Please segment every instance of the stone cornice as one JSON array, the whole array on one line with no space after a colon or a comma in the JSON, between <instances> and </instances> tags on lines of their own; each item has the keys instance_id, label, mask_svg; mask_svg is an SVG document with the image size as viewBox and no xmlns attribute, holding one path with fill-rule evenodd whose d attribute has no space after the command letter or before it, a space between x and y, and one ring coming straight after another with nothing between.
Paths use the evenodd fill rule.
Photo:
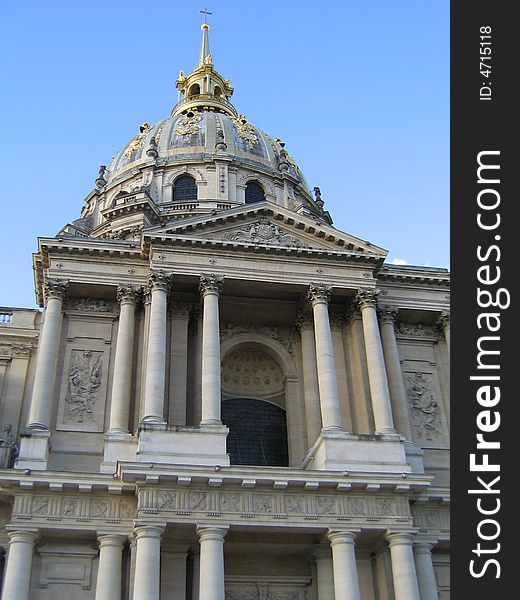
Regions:
<instances>
[{"instance_id":1,"label":"stone cornice","mask_svg":"<svg viewBox=\"0 0 520 600\"><path fill-rule=\"evenodd\" d=\"M427 285L443 287L449 287L450 283L450 274L447 269L441 268L416 267L383 265L378 273L378 279L383 282L391 282L412 284Z\"/></svg>"}]
</instances>

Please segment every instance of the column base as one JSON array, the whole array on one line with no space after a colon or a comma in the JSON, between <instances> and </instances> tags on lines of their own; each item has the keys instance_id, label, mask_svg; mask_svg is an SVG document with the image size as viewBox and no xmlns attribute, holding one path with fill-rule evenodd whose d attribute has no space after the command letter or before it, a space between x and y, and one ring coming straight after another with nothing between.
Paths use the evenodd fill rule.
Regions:
<instances>
[{"instance_id":1,"label":"column base","mask_svg":"<svg viewBox=\"0 0 520 600\"><path fill-rule=\"evenodd\" d=\"M32 429L28 429L21 433L21 439L19 452L14 464L14 469L47 470L49 456L50 442L50 431L46 430Z\"/></svg>"},{"instance_id":2,"label":"column base","mask_svg":"<svg viewBox=\"0 0 520 600\"><path fill-rule=\"evenodd\" d=\"M146 427L140 429L138 447L135 461L140 462L146 462L183 465L223 466L230 466L229 456L226 451L226 440L229 429L222 425L207 425L209 426L189 427L180 426L161 429Z\"/></svg>"},{"instance_id":3,"label":"column base","mask_svg":"<svg viewBox=\"0 0 520 600\"><path fill-rule=\"evenodd\" d=\"M322 430L316 442L307 454L301 468L308 470L355 471L367 471L394 472L410 473L411 469L405 453L405 441L403 437L395 434L354 434L343 432L333 432Z\"/></svg>"},{"instance_id":4,"label":"column base","mask_svg":"<svg viewBox=\"0 0 520 600\"><path fill-rule=\"evenodd\" d=\"M127 461L131 462L135 461L136 452L138 443L137 438L129 433L109 432L104 436L103 447L103 460L100 467L100 472L114 474L117 470L117 463L120 461Z\"/></svg>"}]
</instances>

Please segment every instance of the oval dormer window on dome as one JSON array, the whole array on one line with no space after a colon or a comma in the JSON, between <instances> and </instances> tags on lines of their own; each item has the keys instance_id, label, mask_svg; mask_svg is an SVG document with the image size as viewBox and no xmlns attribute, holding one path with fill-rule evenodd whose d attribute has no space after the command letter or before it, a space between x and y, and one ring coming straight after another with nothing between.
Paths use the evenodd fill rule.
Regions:
<instances>
[{"instance_id":1,"label":"oval dormer window on dome","mask_svg":"<svg viewBox=\"0 0 520 600\"><path fill-rule=\"evenodd\" d=\"M265 200L264 190L257 181L251 181L246 184L245 197L245 203L252 203L261 202Z\"/></svg>"},{"instance_id":2,"label":"oval dormer window on dome","mask_svg":"<svg viewBox=\"0 0 520 600\"><path fill-rule=\"evenodd\" d=\"M193 84L189 89L188 95L189 97L196 96L200 95L200 88L199 84Z\"/></svg>"},{"instance_id":3,"label":"oval dormer window on dome","mask_svg":"<svg viewBox=\"0 0 520 600\"><path fill-rule=\"evenodd\" d=\"M182 175L176 179L173 185L173 201L197 200L197 186L194 178L188 175Z\"/></svg>"}]
</instances>

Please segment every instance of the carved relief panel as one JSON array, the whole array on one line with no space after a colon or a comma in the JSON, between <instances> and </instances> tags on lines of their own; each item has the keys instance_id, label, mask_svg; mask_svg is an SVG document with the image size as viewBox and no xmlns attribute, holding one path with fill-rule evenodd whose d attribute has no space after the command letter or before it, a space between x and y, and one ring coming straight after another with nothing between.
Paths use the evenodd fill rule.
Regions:
<instances>
[{"instance_id":1,"label":"carved relief panel","mask_svg":"<svg viewBox=\"0 0 520 600\"><path fill-rule=\"evenodd\" d=\"M407 394L408 406L414 439L420 446L432 446L446 442L448 436L447 423L440 386L438 380L437 373L429 366L423 365L415 370L405 370L404 375L405 386Z\"/></svg>"},{"instance_id":2,"label":"carved relief panel","mask_svg":"<svg viewBox=\"0 0 520 600\"><path fill-rule=\"evenodd\" d=\"M110 365L110 347L112 331L112 318L103 317L94 320L78 317L69 319L67 340L61 374L61 384L56 425L58 431L104 432L105 409Z\"/></svg>"}]
</instances>

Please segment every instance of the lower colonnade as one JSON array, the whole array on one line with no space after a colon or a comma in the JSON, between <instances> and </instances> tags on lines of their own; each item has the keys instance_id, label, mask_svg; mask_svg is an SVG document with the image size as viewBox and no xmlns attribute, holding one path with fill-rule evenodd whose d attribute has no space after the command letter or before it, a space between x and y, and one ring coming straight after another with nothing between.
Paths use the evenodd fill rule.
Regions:
<instances>
[{"instance_id":1,"label":"lower colonnade","mask_svg":"<svg viewBox=\"0 0 520 600\"><path fill-rule=\"evenodd\" d=\"M359 555L366 555L367 542L382 556L386 554L390 564L388 580L379 586L378 598L401 600L434 600L439 597L431 552L435 541L422 539L413 531L332 528L313 532L308 528L301 531L282 528L284 532L253 527L237 528L219 524L195 523L194 543L173 549L164 539L175 532L175 524L136 521L132 534L97 531L97 576L91 579L95 600L230 600L245 598L255 581L257 590L252 592L251 598L261 598L305 600L357 600L376 597L373 591L361 593L359 565L363 561ZM33 598L31 576L33 558L49 532L43 533L36 528L9 526L9 549L5 567L2 599L7 600L27 600ZM290 585L290 570L282 577L285 557L292 552L284 550L279 554L280 565L274 568L272 579L268 573L270 562L264 568L255 568L255 560L262 560L262 553L269 554L269 543L284 545L287 534L293 540L302 535L300 550L304 569L308 569L308 578L296 577L294 587ZM236 576L236 556L250 569L244 574ZM271 587L273 581L278 582L281 592ZM129 561L125 568L123 558L126 554ZM246 543L249 538L252 542L248 552ZM227 547L236 547L229 555ZM362 577L366 585L366 572ZM375 569L371 578L377 577ZM235 534L239 536L227 542Z\"/></svg>"}]
</instances>

